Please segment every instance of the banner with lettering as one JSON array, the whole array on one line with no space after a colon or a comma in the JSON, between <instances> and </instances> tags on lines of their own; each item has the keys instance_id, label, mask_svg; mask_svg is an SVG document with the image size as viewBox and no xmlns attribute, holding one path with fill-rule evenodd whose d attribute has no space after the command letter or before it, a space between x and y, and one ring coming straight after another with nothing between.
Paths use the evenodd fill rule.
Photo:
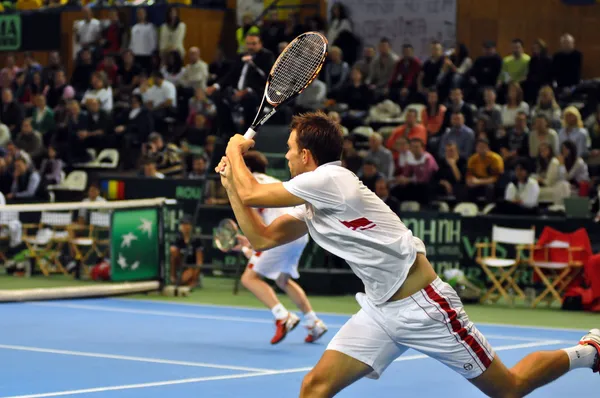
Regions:
<instances>
[{"instance_id":1,"label":"banner with lettering","mask_svg":"<svg viewBox=\"0 0 600 398\"><path fill-rule=\"evenodd\" d=\"M411 44L415 49L415 54L424 61L429 55L429 45L433 39L440 41L446 49L453 47L456 42L456 0L337 0L328 2L329 14L332 4L341 3L348 9L355 33L362 38L364 45L376 45L383 36L391 40L394 51L400 53L403 44Z\"/></svg>"}]
</instances>

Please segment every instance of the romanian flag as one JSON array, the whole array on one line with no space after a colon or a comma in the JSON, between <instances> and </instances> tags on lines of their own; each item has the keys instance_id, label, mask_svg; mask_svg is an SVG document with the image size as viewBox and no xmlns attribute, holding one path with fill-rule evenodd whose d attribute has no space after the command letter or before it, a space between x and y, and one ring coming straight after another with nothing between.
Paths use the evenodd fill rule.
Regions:
<instances>
[{"instance_id":1,"label":"romanian flag","mask_svg":"<svg viewBox=\"0 0 600 398\"><path fill-rule=\"evenodd\" d=\"M101 185L101 189L106 195L108 200L125 200L125 185L123 181L115 180L104 180Z\"/></svg>"}]
</instances>

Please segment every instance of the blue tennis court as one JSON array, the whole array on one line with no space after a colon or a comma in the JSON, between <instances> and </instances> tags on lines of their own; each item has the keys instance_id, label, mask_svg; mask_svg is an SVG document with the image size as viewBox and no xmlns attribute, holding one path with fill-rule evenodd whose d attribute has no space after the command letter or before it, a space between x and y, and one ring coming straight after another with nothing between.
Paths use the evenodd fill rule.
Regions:
<instances>
[{"instance_id":1,"label":"blue tennis court","mask_svg":"<svg viewBox=\"0 0 600 398\"><path fill-rule=\"evenodd\" d=\"M127 397L297 397L303 376L317 362L328 342L347 319L347 315L326 315L322 318L330 325L330 333L316 344L304 344L305 331L299 327L276 347L269 344L273 326L270 312L265 310L169 303L123 299L96 299L90 300L5 304L0 306L0 397L46 397L80 395ZM379 381L364 379L342 392L339 397L361 397L367 394L372 397L481 397L481 393L446 367L412 350L389 367ZM479 325L507 365L512 365L527 353L541 349L554 349L575 344L586 331L545 329L490 325ZM531 397L562 398L571 395L589 397L598 395L599 379L589 370L576 370L554 383L533 393Z\"/></svg>"}]
</instances>

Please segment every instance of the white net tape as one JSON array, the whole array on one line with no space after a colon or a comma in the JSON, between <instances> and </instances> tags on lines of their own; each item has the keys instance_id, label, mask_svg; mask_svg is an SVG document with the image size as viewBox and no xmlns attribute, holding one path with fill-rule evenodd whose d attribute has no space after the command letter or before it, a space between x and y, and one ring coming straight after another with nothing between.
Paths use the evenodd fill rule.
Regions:
<instances>
[{"instance_id":1,"label":"white net tape","mask_svg":"<svg viewBox=\"0 0 600 398\"><path fill-rule=\"evenodd\" d=\"M301 92L304 88L310 84L321 67L323 63L327 49L327 41L321 34L317 33L309 32L298 37L288 46L278 59L272 71L272 77L267 89L267 100L272 104L279 104L295 94Z\"/></svg>"}]
</instances>

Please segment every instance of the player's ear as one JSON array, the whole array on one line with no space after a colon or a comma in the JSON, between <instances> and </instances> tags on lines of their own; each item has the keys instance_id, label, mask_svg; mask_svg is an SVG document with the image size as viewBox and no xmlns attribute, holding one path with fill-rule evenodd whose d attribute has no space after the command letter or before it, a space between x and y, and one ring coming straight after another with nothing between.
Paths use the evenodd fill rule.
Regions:
<instances>
[{"instance_id":1,"label":"player's ear","mask_svg":"<svg viewBox=\"0 0 600 398\"><path fill-rule=\"evenodd\" d=\"M300 154L303 164L308 164L310 157L310 152L306 149L302 149Z\"/></svg>"}]
</instances>

